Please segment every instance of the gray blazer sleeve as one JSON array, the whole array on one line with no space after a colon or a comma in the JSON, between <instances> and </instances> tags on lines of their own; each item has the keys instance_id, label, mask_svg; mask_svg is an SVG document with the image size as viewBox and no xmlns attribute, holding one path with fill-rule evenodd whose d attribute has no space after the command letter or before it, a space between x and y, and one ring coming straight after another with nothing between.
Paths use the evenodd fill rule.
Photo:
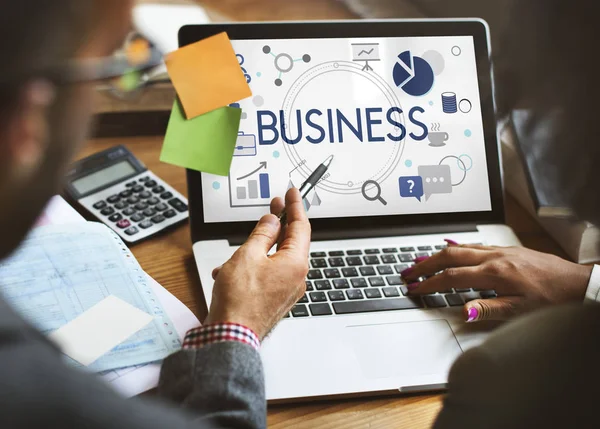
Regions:
<instances>
[{"instance_id":1,"label":"gray blazer sleeve","mask_svg":"<svg viewBox=\"0 0 600 429\"><path fill-rule=\"evenodd\" d=\"M597 391L600 381L598 366L600 359L600 304L569 306L543 311L509 324L499 330L482 346L465 353L455 364L450 373L448 394L434 427L438 429L525 428L598 428Z\"/></svg>"},{"instance_id":2,"label":"gray blazer sleeve","mask_svg":"<svg viewBox=\"0 0 600 429\"><path fill-rule=\"evenodd\" d=\"M165 399L124 399L93 375L65 366L59 351L38 332L23 321L0 298L0 427L13 429L49 427L99 429L117 428L122 429L236 428L251 429L266 427L266 406L262 366L260 356L252 347L236 343L220 343L194 351L180 352L168 358L163 367L159 390Z\"/></svg>"}]
</instances>

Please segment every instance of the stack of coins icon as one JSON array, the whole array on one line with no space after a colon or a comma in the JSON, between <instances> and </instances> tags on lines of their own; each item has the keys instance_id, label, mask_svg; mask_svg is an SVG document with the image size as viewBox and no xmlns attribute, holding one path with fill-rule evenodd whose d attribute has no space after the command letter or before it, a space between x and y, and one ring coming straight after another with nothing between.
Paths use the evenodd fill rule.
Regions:
<instances>
[{"instance_id":1,"label":"stack of coins icon","mask_svg":"<svg viewBox=\"0 0 600 429\"><path fill-rule=\"evenodd\" d=\"M449 92L444 92L446 93L442 93L442 101L443 109L444 113L453 114L453 113L457 113L458 109L457 102L457 96L455 93Z\"/></svg>"}]
</instances>

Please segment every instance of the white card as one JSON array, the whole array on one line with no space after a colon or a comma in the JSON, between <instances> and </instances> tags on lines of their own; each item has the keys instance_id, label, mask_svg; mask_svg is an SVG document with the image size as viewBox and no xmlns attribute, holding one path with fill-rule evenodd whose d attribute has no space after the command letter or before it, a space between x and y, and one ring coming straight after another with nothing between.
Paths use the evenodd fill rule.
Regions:
<instances>
[{"instance_id":1,"label":"white card","mask_svg":"<svg viewBox=\"0 0 600 429\"><path fill-rule=\"evenodd\" d=\"M109 296L67 324L50 334L48 338L52 341L67 355L86 367L140 330L153 320L153 317L122 300L114 296Z\"/></svg>"}]
</instances>

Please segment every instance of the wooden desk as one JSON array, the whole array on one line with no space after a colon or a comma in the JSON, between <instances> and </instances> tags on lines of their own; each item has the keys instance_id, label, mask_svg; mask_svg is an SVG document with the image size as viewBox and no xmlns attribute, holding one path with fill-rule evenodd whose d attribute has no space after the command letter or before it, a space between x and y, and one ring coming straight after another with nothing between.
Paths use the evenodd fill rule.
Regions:
<instances>
[{"instance_id":1,"label":"wooden desk","mask_svg":"<svg viewBox=\"0 0 600 429\"><path fill-rule=\"evenodd\" d=\"M273 428L308 428L313 429L340 428L407 428L414 429L429 428L434 420L441 406L442 395L422 395L414 396L327 401L307 404L274 406L269 409L269 425ZM183 225L156 238L131 247L132 251L144 269L155 279L183 302L203 320L206 313L202 292L192 253L189 225ZM187 195L185 174L183 169L159 162L159 154L163 138L130 138L128 139L113 139L93 140L83 150L80 156L86 156L118 144L124 144L153 171L183 194ZM558 247L537 224L511 197L507 200L507 215L509 223L515 230L524 244L531 248L564 256Z\"/></svg>"}]
</instances>

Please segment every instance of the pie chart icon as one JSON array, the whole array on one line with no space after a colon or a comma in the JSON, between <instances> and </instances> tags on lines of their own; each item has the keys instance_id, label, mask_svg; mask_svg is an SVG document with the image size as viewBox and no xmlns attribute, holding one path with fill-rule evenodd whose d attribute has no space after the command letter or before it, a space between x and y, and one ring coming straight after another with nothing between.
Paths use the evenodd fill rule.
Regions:
<instances>
[{"instance_id":1,"label":"pie chart icon","mask_svg":"<svg viewBox=\"0 0 600 429\"><path fill-rule=\"evenodd\" d=\"M393 69L393 79L396 86L400 88L409 95L414 96L422 96L426 94L432 89L434 82L434 71L427 61L417 56L413 56L410 51L405 51L398 56L398 60Z\"/></svg>"}]
</instances>

